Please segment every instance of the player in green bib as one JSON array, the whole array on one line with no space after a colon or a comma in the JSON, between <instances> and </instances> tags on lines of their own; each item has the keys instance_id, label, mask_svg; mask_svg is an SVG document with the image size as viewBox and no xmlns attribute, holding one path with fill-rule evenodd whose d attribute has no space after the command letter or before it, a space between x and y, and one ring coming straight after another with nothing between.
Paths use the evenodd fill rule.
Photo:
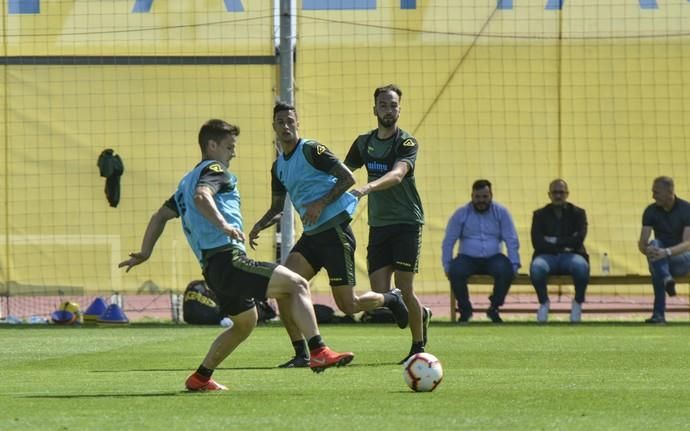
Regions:
<instances>
[{"instance_id":1,"label":"player in green bib","mask_svg":"<svg viewBox=\"0 0 690 431\"><path fill-rule=\"evenodd\" d=\"M412 336L412 345L409 353L400 363L404 362L413 354L423 352L426 344L428 327L431 316L431 309L422 306L414 291L413 282L418 269L424 213L415 182L414 171L418 148L417 139L397 126L400 112L401 89L393 83L376 89L374 93L375 104L373 110L378 122L378 128L359 136L352 145L344 161L345 165L353 170L365 166L368 174L368 183L350 192L360 198L368 195L369 240L367 250L368 271L372 290L380 293L389 291L393 274L396 288L400 289L409 314L409 323Z\"/></svg>"}]
</instances>

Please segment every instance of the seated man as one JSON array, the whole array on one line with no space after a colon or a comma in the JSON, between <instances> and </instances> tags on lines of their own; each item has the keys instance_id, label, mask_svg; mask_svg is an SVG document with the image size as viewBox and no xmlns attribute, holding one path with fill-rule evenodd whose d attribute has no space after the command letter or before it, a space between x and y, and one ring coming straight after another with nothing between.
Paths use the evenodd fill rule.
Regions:
<instances>
[{"instance_id":1,"label":"seated man","mask_svg":"<svg viewBox=\"0 0 690 431\"><path fill-rule=\"evenodd\" d=\"M575 291L575 296L571 304L570 322L577 322L581 321L581 307L585 299L585 293L589 280L590 271L587 253L583 244L587 233L586 211L566 201L569 193L567 183L561 179L555 179L550 184L548 193L551 203L533 213L531 232L531 237L534 253L530 269L530 277L537 294L540 305L537 314L537 320L542 323L547 322L550 304L547 287L547 280L549 275L572 275Z\"/></svg>"},{"instance_id":2,"label":"seated man","mask_svg":"<svg viewBox=\"0 0 690 431\"><path fill-rule=\"evenodd\" d=\"M466 323L472 318L473 310L469 297L467 282L470 276L477 274L485 274L494 277L494 287L490 300L491 304L486 314L495 323L503 322L498 311L504 302L512 281L520 267L519 242L512 216L504 206L492 201L491 183L487 180L481 179L474 182L472 187L471 202L457 209L448 222L442 246L442 264L447 277L450 281L452 290L458 301L460 314L459 323ZM459 253L454 259L452 256L455 245L459 241ZM502 252L501 242L506 244L507 258Z\"/></svg>"},{"instance_id":3,"label":"seated man","mask_svg":"<svg viewBox=\"0 0 690 431\"><path fill-rule=\"evenodd\" d=\"M653 315L644 322L654 324L665 324L665 294L672 296L676 295L674 276L680 276L690 273L690 203L675 196L673 178L662 176L654 180L652 190L655 203L648 206L643 213L641 234L638 245L639 250L647 257L654 290L654 298ZM655 239L649 240L653 230Z\"/></svg>"}]
</instances>

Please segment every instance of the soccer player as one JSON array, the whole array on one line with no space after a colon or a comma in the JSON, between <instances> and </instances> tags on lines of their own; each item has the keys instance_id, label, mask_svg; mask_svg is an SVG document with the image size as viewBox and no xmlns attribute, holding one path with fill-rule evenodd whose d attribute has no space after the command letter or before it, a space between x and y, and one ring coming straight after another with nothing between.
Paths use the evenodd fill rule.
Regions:
<instances>
[{"instance_id":1,"label":"soccer player","mask_svg":"<svg viewBox=\"0 0 690 431\"><path fill-rule=\"evenodd\" d=\"M355 182L352 172L323 145L311 139L301 138L297 112L292 105L279 101L273 109L273 126L282 152L272 166L272 205L254 226L249 235L250 245L255 248L260 231L278 222L288 192L302 221L303 233L288 255L284 265L309 280L323 267L328 273L333 296L339 309L348 315L385 306L392 310L399 326L406 327L408 318L407 310L398 290L383 293L369 292L357 296L354 289L355 283L354 254L356 245L355 238L349 224L358 200L347 191ZM296 356L278 367L287 368L303 367L308 364L306 346L302 336L306 335L296 324L293 309L288 307L284 299L278 299L282 320L293 344Z\"/></svg>"},{"instance_id":2,"label":"soccer player","mask_svg":"<svg viewBox=\"0 0 690 431\"><path fill-rule=\"evenodd\" d=\"M373 112L377 119L378 128L357 137L345 158L345 165L354 170L366 165L368 176L368 183L351 191L358 199L368 195L369 239L367 253L368 271L372 289L377 292L389 291L393 274L396 287L401 290L404 301L408 309L412 343L409 353L400 363L404 363L412 354L423 352L427 341L427 332L432 310L422 306L414 291L413 282L418 269L424 213L415 182L414 171L418 148L416 138L398 127L402 91L398 86L391 84L375 89Z\"/></svg>"},{"instance_id":3,"label":"soccer player","mask_svg":"<svg viewBox=\"0 0 690 431\"><path fill-rule=\"evenodd\" d=\"M149 259L156 243L169 220L180 216L183 230L192 249L203 269L204 278L217 297L222 315L229 315L235 324L216 338L198 369L186 381L186 388L191 391L214 391L228 389L211 378L215 368L249 336L257 322L255 299L276 298L291 310L295 323L307 338L311 354L310 368L317 373L329 367L347 365L355 356L351 353L336 353L326 346L319 333L309 291L309 284L304 278L280 265L252 260L245 255L243 225L236 177L228 171L229 161L234 158L239 128L222 120L211 119L201 127L198 139L201 149L202 161L183 177L176 191L151 218L144 235L140 251L131 253L129 259L120 263L118 267L126 267L127 271Z\"/></svg>"}]
</instances>

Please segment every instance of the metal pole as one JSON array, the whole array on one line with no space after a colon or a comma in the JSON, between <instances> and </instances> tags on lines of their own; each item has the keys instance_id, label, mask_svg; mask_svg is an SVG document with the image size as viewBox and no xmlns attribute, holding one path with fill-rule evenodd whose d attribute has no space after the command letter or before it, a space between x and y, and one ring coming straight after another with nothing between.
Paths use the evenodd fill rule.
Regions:
<instances>
[{"instance_id":1,"label":"metal pole","mask_svg":"<svg viewBox=\"0 0 690 431\"><path fill-rule=\"evenodd\" d=\"M296 27L293 29L294 7L294 0L280 0L279 13L280 11L280 41L279 45L280 83L280 100L294 105L294 49L296 38ZM280 262L284 263L294 243L294 217L292 205L289 194L286 199L280 224Z\"/></svg>"}]
</instances>

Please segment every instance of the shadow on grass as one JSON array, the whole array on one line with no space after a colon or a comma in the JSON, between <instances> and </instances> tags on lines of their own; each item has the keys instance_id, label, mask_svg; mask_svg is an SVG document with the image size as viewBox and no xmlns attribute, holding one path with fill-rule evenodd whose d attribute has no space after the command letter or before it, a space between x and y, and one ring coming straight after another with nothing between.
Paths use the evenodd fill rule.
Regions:
<instances>
[{"instance_id":1,"label":"shadow on grass","mask_svg":"<svg viewBox=\"0 0 690 431\"><path fill-rule=\"evenodd\" d=\"M480 321L478 322L472 321L468 323L447 322L432 322L431 327L456 327L460 328L481 327L494 327L496 328L505 327L588 327L592 326L607 327L686 327L690 327L690 321L669 321L665 324L658 324L654 325L645 323L642 320L638 321L584 321L577 323L572 323L568 321L553 321L546 323L539 323L535 321L505 321L502 323L494 323L487 321Z\"/></svg>"},{"instance_id":2,"label":"shadow on grass","mask_svg":"<svg viewBox=\"0 0 690 431\"><path fill-rule=\"evenodd\" d=\"M173 372L193 372L194 370L187 368L183 369L173 368L158 368L154 369L148 368L146 369L119 369L97 370L90 370L89 373L131 373L144 372L148 373L153 372L160 372L164 373ZM220 367L216 368L216 371L230 371L271 370L286 370L286 372L292 372L293 369L282 369L275 366L235 366L231 367ZM378 362L376 363L352 363L342 368L378 367L398 365L398 362ZM308 367L304 367L300 369L308 370Z\"/></svg>"},{"instance_id":3,"label":"shadow on grass","mask_svg":"<svg viewBox=\"0 0 690 431\"><path fill-rule=\"evenodd\" d=\"M110 393L88 394L66 394L44 395L28 395L20 396L17 398L46 399L69 399L112 398L148 397L162 397L177 396L192 393L184 390L169 392L134 393Z\"/></svg>"},{"instance_id":4,"label":"shadow on grass","mask_svg":"<svg viewBox=\"0 0 690 431\"><path fill-rule=\"evenodd\" d=\"M160 368L158 369L119 369L97 370L91 370L88 372L95 373L127 373L134 372L132 373L141 372L187 372L192 373L195 369L187 368L182 369L172 368L164 369ZM215 370L265 370L279 369L275 366L247 366L245 367L219 367Z\"/></svg>"}]
</instances>

